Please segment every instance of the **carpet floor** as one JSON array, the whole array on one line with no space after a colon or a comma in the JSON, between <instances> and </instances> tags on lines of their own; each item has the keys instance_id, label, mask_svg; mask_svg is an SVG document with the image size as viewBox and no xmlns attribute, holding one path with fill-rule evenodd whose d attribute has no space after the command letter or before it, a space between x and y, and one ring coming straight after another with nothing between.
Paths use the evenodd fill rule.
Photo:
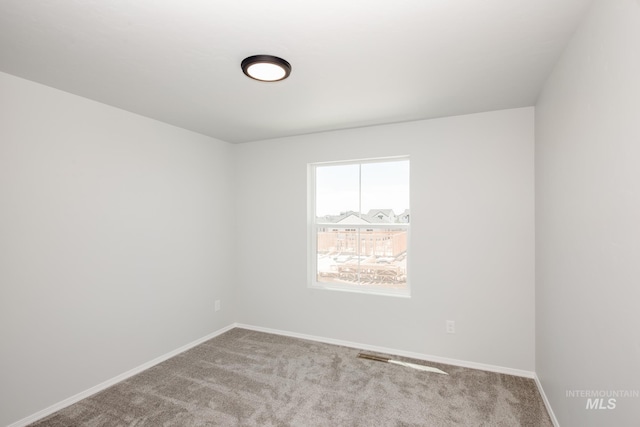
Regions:
<instances>
[{"instance_id":1,"label":"carpet floor","mask_svg":"<svg viewBox=\"0 0 640 427\"><path fill-rule=\"evenodd\" d=\"M39 427L104 426L365 426L505 426L553 427L533 379L434 363L427 364L443 370L450 375L418 371L411 368L358 358L358 350L339 346L236 328L32 424ZM395 356L394 359L420 364L428 363Z\"/></svg>"}]
</instances>

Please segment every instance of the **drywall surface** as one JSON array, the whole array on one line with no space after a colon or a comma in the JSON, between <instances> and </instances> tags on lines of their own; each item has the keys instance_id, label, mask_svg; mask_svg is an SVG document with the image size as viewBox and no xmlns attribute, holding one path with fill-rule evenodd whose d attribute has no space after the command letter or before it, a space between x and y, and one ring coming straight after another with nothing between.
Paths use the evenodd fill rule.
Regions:
<instances>
[{"instance_id":1,"label":"drywall surface","mask_svg":"<svg viewBox=\"0 0 640 427\"><path fill-rule=\"evenodd\" d=\"M536 372L561 426L637 426L640 422L640 75L640 2L632 0L596 0L547 83L536 108Z\"/></svg>"},{"instance_id":2,"label":"drywall surface","mask_svg":"<svg viewBox=\"0 0 640 427\"><path fill-rule=\"evenodd\" d=\"M341 131L236 145L236 207L238 255L238 321L245 324L474 362L532 371L534 361L534 109L524 108L425 121ZM411 161L411 214L410 263L411 299L315 289L307 288L307 164L316 162L371 158L409 154ZM445 333L445 320L456 320L456 335Z\"/></svg>"},{"instance_id":3,"label":"drywall surface","mask_svg":"<svg viewBox=\"0 0 640 427\"><path fill-rule=\"evenodd\" d=\"M0 76L0 425L10 424L206 335L233 322L233 201L230 188L231 145L5 74ZM214 299L222 299L221 311L214 312Z\"/></svg>"}]
</instances>

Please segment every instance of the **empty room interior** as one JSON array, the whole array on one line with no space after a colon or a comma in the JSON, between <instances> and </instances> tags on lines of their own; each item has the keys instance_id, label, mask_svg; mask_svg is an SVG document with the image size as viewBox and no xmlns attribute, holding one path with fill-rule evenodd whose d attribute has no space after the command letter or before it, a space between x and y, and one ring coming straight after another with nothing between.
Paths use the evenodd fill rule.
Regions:
<instances>
[{"instance_id":1,"label":"empty room interior","mask_svg":"<svg viewBox=\"0 0 640 427\"><path fill-rule=\"evenodd\" d=\"M186 396L170 425L329 425L478 425L549 425L528 421L530 400L536 398L553 426L640 426L640 0L441 1L228 1L139 2L0 0L0 426L18 427L36 423L62 412L71 425L158 425L147 414L106 422L118 386L138 383L143 395L160 373L191 381L175 388ZM446 371L448 375L351 357L356 350ZM267 386L247 392L249 373L265 380L272 396L289 396L289 407L259 402ZM461 377L470 375L485 390L476 404ZM225 390L214 374L198 376L195 365L226 378L246 379ZM533 397L496 389L530 383ZM329 369L339 369L343 377L328 391ZM389 377L406 386L367 383ZM254 76L263 67L283 74ZM377 404L381 388L391 400ZM312 382L299 390L293 378ZM156 416L169 401L157 401ZM281 351L275 361L266 350ZM207 410L188 406L198 400ZM250 403L263 405L259 416Z\"/></svg>"}]
</instances>

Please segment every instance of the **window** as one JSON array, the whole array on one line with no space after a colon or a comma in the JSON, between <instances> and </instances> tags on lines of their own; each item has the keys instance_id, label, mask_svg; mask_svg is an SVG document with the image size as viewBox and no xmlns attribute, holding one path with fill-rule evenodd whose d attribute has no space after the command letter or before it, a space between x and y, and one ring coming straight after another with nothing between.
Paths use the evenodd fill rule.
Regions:
<instances>
[{"instance_id":1,"label":"window","mask_svg":"<svg viewBox=\"0 0 640 427\"><path fill-rule=\"evenodd\" d=\"M313 164L309 166L309 263L310 287L334 289L393 295L409 296L408 268L409 216L409 158L390 158L360 161Z\"/></svg>"}]
</instances>

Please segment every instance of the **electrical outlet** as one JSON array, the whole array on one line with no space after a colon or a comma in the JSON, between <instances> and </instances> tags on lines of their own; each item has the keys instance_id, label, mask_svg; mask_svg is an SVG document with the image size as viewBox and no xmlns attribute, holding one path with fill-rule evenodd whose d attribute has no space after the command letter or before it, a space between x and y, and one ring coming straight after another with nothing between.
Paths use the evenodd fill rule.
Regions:
<instances>
[{"instance_id":1,"label":"electrical outlet","mask_svg":"<svg viewBox=\"0 0 640 427\"><path fill-rule=\"evenodd\" d=\"M216 300L215 303L215 311L219 311L221 307L221 303L220 300Z\"/></svg>"},{"instance_id":2,"label":"electrical outlet","mask_svg":"<svg viewBox=\"0 0 640 427\"><path fill-rule=\"evenodd\" d=\"M449 334L455 334L455 321L451 320L447 320L446 323L446 332Z\"/></svg>"}]
</instances>

